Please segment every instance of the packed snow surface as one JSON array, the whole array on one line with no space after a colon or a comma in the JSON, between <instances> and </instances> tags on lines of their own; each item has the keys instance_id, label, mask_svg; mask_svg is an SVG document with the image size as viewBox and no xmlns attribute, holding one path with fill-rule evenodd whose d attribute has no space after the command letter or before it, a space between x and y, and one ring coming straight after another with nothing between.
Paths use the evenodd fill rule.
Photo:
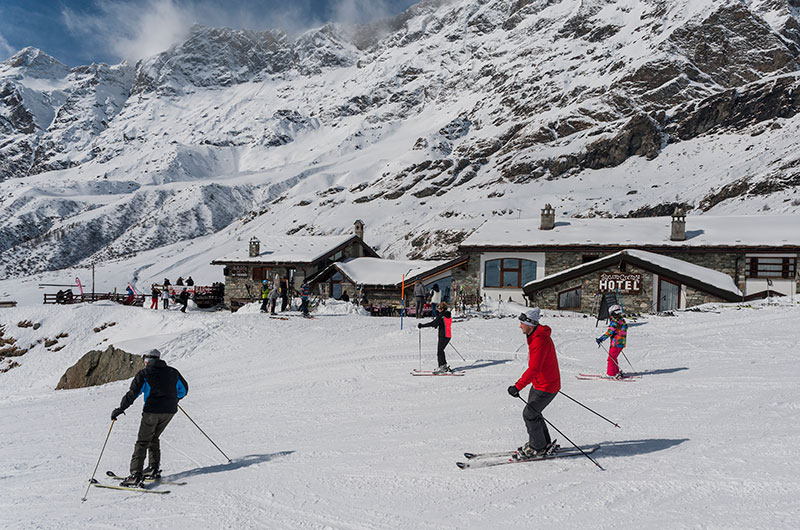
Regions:
<instances>
[{"instance_id":1,"label":"packed snow surface","mask_svg":"<svg viewBox=\"0 0 800 530\"><path fill-rule=\"evenodd\" d=\"M646 317L630 323L626 356L643 377L635 382L578 381L575 374L602 372L606 354L592 340L605 330L592 319L547 310L541 321L551 327L560 362L563 392L621 425L620 430L561 395L546 409L546 418L564 434L551 431L561 444L600 445L594 456L605 472L583 457L465 470L455 467L464 452L511 450L526 441L521 402L505 392L526 368L523 338L515 318L473 318L453 323L453 344L465 360L448 348L450 366L466 371L465 377L411 377L410 370L435 366L435 330L417 330L413 319L377 318L331 310L310 321L291 313L286 321L251 312L158 311L108 304L61 306L24 305L0 310L0 323L21 347L66 331L57 353L38 344L18 360L20 366L0 375L0 527L12 529L137 528L402 529L595 528L694 528L713 529L796 528L800 522L800 466L798 462L797 339L800 310L796 301L778 304L704 306L707 312L679 312L673 317ZM189 482L162 496L91 488L86 502L80 502L111 424L110 415L129 385L127 380L88 389L54 391L61 374L87 351L112 345L135 353L159 346L167 362L181 371L190 384L182 406L232 460L230 464L181 412L162 435L164 478ZM104 470L126 473L139 421L141 398L113 426L96 477L108 484ZM42 324L37 330L16 326L23 319ZM112 321L117 324L95 333L93 328Z\"/></svg>"}]
</instances>

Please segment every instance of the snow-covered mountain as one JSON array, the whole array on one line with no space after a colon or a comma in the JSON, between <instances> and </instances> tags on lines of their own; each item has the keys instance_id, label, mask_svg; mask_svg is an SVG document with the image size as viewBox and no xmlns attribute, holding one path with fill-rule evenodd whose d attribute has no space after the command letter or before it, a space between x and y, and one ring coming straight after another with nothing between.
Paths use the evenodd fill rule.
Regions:
<instances>
[{"instance_id":1,"label":"snow-covered mountain","mask_svg":"<svg viewBox=\"0 0 800 530\"><path fill-rule=\"evenodd\" d=\"M349 231L356 217L367 223L367 241L387 257L444 257L484 219L494 216L535 217L546 201L556 206L559 215L661 215L680 204L694 213L783 213L800 211L800 134L800 0L435 0L421 2L398 17L369 27L351 28L330 24L294 38L277 29L261 32L195 26L186 41L134 65L66 67L37 49L26 48L0 66L0 275L16 275L119 257L207 236L207 249L261 229L283 233L336 234Z\"/></svg>"}]
</instances>

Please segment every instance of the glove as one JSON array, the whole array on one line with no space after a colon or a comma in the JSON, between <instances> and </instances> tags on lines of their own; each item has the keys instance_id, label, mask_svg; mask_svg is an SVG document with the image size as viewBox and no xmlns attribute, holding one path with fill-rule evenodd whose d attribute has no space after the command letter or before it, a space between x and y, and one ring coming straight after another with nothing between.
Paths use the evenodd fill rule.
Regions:
<instances>
[{"instance_id":1,"label":"glove","mask_svg":"<svg viewBox=\"0 0 800 530\"><path fill-rule=\"evenodd\" d=\"M421 329L423 327L421 323L417 323L419 324L417 325L418 329Z\"/></svg>"},{"instance_id":2,"label":"glove","mask_svg":"<svg viewBox=\"0 0 800 530\"><path fill-rule=\"evenodd\" d=\"M513 397L519 397L519 393L520 393L519 389L514 385L512 385L507 388L509 394Z\"/></svg>"},{"instance_id":3,"label":"glove","mask_svg":"<svg viewBox=\"0 0 800 530\"><path fill-rule=\"evenodd\" d=\"M112 413L111 416L112 421L115 420L121 415L125 413L123 409L119 408L115 408Z\"/></svg>"},{"instance_id":4,"label":"glove","mask_svg":"<svg viewBox=\"0 0 800 530\"><path fill-rule=\"evenodd\" d=\"M597 344L598 344L598 347L603 341L603 339L601 338L597 338L595 339Z\"/></svg>"}]
</instances>

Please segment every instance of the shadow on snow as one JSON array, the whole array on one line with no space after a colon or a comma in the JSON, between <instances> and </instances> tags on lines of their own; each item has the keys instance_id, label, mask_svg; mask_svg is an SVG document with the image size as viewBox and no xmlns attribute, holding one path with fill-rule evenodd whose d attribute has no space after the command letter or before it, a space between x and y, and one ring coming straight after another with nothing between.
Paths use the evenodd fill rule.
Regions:
<instances>
[{"instance_id":1,"label":"shadow on snow","mask_svg":"<svg viewBox=\"0 0 800 530\"><path fill-rule=\"evenodd\" d=\"M233 459L230 463L197 468L167 476L163 480L173 481L189 477L214 473L231 471L270 461L274 459L292 454L295 451L282 451L277 453L265 454L255 454Z\"/></svg>"},{"instance_id":2,"label":"shadow on snow","mask_svg":"<svg viewBox=\"0 0 800 530\"><path fill-rule=\"evenodd\" d=\"M452 370L457 371L465 371L484 368L488 367L507 363L512 361L510 359L506 359L502 360L477 360L472 363L474 364L463 366L453 367Z\"/></svg>"},{"instance_id":3,"label":"shadow on snow","mask_svg":"<svg viewBox=\"0 0 800 530\"><path fill-rule=\"evenodd\" d=\"M630 372L623 372L627 375L634 376L653 375L657 375L673 373L681 371L688 370L688 367L677 367L675 368L669 368L649 370Z\"/></svg>"},{"instance_id":4,"label":"shadow on snow","mask_svg":"<svg viewBox=\"0 0 800 530\"><path fill-rule=\"evenodd\" d=\"M689 440L687 437L680 439L652 439L606 442L599 443L603 456L630 456L651 453L668 449L679 445Z\"/></svg>"}]
</instances>

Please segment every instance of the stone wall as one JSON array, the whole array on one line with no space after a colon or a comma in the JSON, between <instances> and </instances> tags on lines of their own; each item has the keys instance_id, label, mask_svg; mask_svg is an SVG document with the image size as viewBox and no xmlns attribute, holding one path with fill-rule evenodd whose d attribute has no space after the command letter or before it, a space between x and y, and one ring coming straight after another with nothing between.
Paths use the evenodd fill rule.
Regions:
<instances>
[{"instance_id":1,"label":"stone wall","mask_svg":"<svg viewBox=\"0 0 800 530\"><path fill-rule=\"evenodd\" d=\"M598 287L598 277L601 272L621 272L617 264L599 270L590 272L580 278L576 278L536 292L532 300L533 304L545 309L558 310L558 297L560 292L581 287L581 308L572 310L590 314L596 314L599 304ZM624 273L642 274L641 292L637 294L620 294L619 298L627 313L632 314L647 313L656 311L653 292L654 274L627 263ZM681 307L688 307L713 302L725 302L721 299L696 290L684 285L681 295Z\"/></svg>"}]
</instances>

